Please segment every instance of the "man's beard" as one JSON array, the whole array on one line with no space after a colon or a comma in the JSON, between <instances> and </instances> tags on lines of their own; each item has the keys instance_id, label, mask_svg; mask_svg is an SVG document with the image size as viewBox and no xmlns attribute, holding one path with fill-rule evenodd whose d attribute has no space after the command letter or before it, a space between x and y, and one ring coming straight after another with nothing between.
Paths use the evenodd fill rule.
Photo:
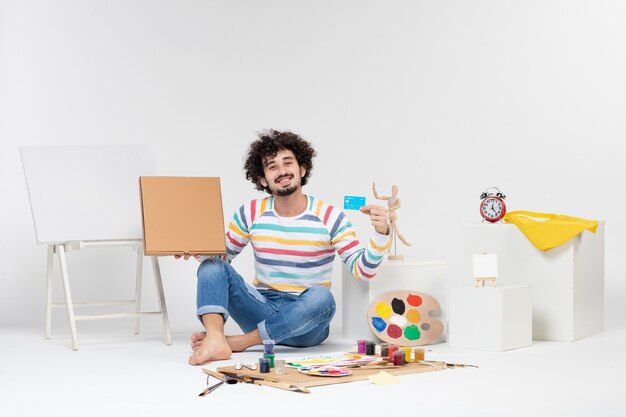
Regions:
<instances>
[{"instance_id":1,"label":"man's beard","mask_svg":"<svg viewBox=\"0 0 626 417\"><path fill-rule=\"evenodd\" d=\"M290 187L283 189L278 189L275 191L275 195L283 197L284 196L288 196L294 193L299 187L299 185L297 184Z\"/></svg>"},{"instance_id":2,"label":"man's beard","mask_svg":"<svg viewBox=\"0 0 626 417\"><path fill-rule=\"evenodd\" d=\"M289 174L287 174L275 179L277 180L276 181L277 187L274 193L277 196L284 197L288 196L292 194L300 187L300 183L297 183L287 188L280 188L280 186L278 183L281 179L286 177L289 178L293 179L295 175Z\"/></svg>"}]
</instances>

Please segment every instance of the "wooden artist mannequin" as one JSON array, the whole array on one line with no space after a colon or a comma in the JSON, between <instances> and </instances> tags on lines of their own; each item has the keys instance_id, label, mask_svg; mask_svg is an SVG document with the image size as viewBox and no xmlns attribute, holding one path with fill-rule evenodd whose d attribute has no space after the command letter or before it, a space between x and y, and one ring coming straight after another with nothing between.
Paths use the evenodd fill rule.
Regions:
<instances>
[{"instance_id":1,"label":"wooden artist mannequin","mask_svg":"<svg viewBox=\"0 0 626 417\"><path fill-rule=\"evenodd\" d=\"M396 250L396 235L406 246L413 246L410 242L406 240L399 230L396 221L397 219L396 210L401 207L401 200L397 197L398 191L398 185L392 185L392 192L391 196L379 196L378 191L377 193L375 182L373 182L373 193L375 198L379 200L386 200L388 204L388 218L390 226L391 226L392 240L394 247L394 253L390 254L390 248L387 249L389 259L395 260L399 260L403 259L403 255L397 255Z\"/></svg>"}]
</instances>

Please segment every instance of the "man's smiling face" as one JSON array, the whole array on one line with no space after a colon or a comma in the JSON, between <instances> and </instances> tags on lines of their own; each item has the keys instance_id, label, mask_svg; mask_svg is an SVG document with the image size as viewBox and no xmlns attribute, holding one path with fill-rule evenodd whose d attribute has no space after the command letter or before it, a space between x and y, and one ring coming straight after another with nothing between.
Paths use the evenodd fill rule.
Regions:
<instances>
[{"instance_id":1,"label":"man's smiling face","mask_svg":"<svg viewBox=\"0 0 626 417\"><path fill-rule=\"evenodd\" d=\"M305 175L306 171L304 167L300 167L294 154L291 150L283 149L277 152L275 156L268 155L264 157L263 161L264 173L264 177L259 180L264 187L269 187L272 194L278 196L288 196L294 193L297 189L301 187L301 178Z\"/></svg>"}]
</instances>

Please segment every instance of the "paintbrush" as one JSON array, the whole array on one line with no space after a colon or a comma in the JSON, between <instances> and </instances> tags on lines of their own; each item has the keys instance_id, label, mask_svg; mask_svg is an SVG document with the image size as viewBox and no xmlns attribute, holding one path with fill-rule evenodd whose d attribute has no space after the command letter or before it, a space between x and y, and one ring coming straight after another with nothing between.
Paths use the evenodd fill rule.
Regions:
<instances>
[{"instance_id":1,"label":"paintbrush","mask_svg":"<svg viewBox=\"0 0 626 417\"><path fill-rule=\"evenodd\" d=\"M262 379L254 379L251 383L259 385L264 385L277 388L294 392L304 393L307 394L311 393L311 391L305 387L300 386L295 384L290 384L271 381L266 380Z\"/></svg>"},{"instance_id":2,"label":"paintbrush","mask_svg":"<svg viewBox=\"0 0 626 417\"><path fill-rule=\"evenodd\" d=\"M449 368L455 368L470 367L479 368L479 366L467 364L460 364L450 363L446 363L446 366Z\"/></svg>"},{"instance_id":3,"label":"paintbrush","mask_svg":"<svg viewBox=\"0 0 626 417\"><path fill-rule=\"evenodd\" d=\"M207 369L203 369L204 372L213 377L221 381L212 386L208 386L208 375L207 378L207 388L198 395L201 396L205 396L209 394L214 391L225 383L228 384L235 384L239 381L228 376L222 375L221 373L213 371Z\"/></svg>"},{"instance_id":4,"label":"paintbrush","mask_svg":"<svg viewBox=\"0 0 626 417\"><path fill-rule=\"evenodd\" d=\"M436 366L434 365L435 363L444 364L448 368L457 368L470 367L479 368L479 366L466 364L445 363L445 362L426 361L422 360L423 361L417 361L421 364L429 365L432 366Z\"/></svg>"},{"instance_id":5,"label":"paintbrush","mask_svg":"<svg viewBox=\"0 0 626 417\"><path fill-rule=\"evenodd\" d=\"M378 362L373 362L366 364L359 364L345 365L341 367L359 370L376 369L385 369L398 368L400 367L392 364L392 363L384 361L376 361Z\"/></svg>"},{"instance_id":6,"label":"paintbrush","mask_svg":"<svg viewBox=\"0 0 626 417\"><path fill-rule=\"evenodd\" d=\"M299 385L281 382L274 380L270 380L260 377L252 376L241 373L230 372L226 371L221 371L221 373L227 376L238 379L241 382L259 385L264 385L272 387L295 392L306 393L311 393L306 387L299 386Z\"/></svg>"}]
</instances>

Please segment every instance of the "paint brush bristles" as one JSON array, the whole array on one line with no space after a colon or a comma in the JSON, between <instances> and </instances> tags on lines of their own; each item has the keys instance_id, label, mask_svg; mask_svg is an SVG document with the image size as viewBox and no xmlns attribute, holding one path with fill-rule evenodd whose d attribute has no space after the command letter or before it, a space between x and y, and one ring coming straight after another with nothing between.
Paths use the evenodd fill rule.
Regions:
<instances>
[{"instance_id":1,"label":"paint brush bristles","mask_svg":"<svg viewBox=\"0 0 626 417\"><path fill-rule=\"evenodd\" d=\"M449 368L455 368L470 367L479 368L479 366L466 364L462 364L446 363L446 366Z\"/></svg>"}]
</instances>

